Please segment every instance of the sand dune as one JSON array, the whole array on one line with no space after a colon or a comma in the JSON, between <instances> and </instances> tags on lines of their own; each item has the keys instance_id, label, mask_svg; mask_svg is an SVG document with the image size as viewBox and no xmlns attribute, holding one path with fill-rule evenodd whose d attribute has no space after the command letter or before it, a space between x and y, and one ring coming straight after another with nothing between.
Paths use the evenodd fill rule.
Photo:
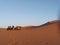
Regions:
<instances>
[{"instance_id":1,"label":"sand dune","mask_svg":"<svg viewBox=\"0 0 60 45\"><path fill-rule=\"evenodd\" d=\"M51 23L46 24L39 26L37 27L39 28L34 28L30 30L18 30L10 31L4 30L0 30L0 45L60 45L60 30L58 26L59 26L59 22L58 21L54 22L54 21Z\"/></svg>"}]
</instances>

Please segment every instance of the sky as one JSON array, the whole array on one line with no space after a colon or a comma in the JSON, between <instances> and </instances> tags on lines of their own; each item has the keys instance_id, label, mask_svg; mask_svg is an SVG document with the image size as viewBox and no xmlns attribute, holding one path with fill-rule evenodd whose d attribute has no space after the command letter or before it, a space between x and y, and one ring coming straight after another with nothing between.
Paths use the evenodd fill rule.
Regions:
<instances>
[{"instance_id":1,"label":"sky","mask_svg":"<svg viewBox=\"0 0 60 45\"><path fill-rule=\"evenodd\" d=\"M0 0L0 27L6 27L12 25L18 26L16 25L24 26L35 25L35 26L43 24L49 21L58 19L58 12L60 4L60 0Z\"/></svg>"}]
</instances>

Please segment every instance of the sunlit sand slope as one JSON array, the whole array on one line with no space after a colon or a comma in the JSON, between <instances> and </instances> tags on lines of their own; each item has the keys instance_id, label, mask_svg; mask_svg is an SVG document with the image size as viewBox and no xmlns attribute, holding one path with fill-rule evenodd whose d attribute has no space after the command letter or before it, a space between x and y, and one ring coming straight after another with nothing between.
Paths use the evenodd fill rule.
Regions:
<instances>
[{"instance_id":1,"label":"sunlit sand slope","mask_svg":"<svg viewBox=\"0 0 60 45\"><path fill-rule=\"evenodd\" d=\"M0 30L0 45L60 45L60 30L58 26L58 21L57 23L53 23L41 26L40 27L29 30L20 30L10 31L4 30Z\"/></svg>"}]
</instances>

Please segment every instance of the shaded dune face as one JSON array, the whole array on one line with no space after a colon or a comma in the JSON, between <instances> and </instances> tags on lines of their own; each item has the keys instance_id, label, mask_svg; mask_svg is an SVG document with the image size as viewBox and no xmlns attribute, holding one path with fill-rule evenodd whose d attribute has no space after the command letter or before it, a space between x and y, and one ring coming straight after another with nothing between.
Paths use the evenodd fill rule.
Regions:
<instances>
[{"instance_id":1,"label":"shaded dune face","mask_svg":"<svg viewBox=\"0 0 60 45\"><path fill-rule=\"evenodd\" d=\"M4 30L0 30L0 45L60 45L60 34L59 23L57 22L55 23L48 23L46 26L46 24L42 26L39 27L38 25L38 28L36 28L29 30L20 30L16 31L18 30L14 31L10 31Z\"/></svg>"}]
</instances>

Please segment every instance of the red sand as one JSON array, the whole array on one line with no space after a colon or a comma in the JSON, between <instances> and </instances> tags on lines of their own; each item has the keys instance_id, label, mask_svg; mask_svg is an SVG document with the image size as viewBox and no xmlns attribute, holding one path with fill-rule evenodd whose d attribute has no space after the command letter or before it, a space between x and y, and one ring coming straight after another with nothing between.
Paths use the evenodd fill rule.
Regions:
<instances>
[{"instance_id":1,"label":"red sand","mask_svg":"<svg viewBox=\"0 0 60 45\"><path fill-rule=\"evenodd\" d=\"M58 26L58 23L52 23L54 24L50 24L46 25L36 28L29 30L20 30L10 31L4 30L0 30L0 45L60 45L60 35L59 31L60 33L59 29L60 30Z\"/></svg>"}]
</instances>

